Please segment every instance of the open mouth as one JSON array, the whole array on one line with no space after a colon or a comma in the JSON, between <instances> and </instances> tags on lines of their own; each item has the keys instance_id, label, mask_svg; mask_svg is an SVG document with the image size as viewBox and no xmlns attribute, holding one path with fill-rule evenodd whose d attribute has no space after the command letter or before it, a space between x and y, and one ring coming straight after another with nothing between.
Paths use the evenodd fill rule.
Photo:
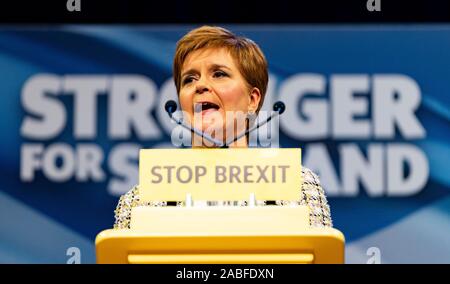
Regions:
<instances>
[{"instance_id":1,"label":"open mouth","mask_svg":"<svg viewBox=\"0 0 450 284\"><path fill-rule=\"evenodd\" d=\"M202 102L200 103L196 103L194 106L194 112L197 113L198 113L210 110L212 111L220 109L218 105L211 102Z\"/></svg>"}]
</instances>

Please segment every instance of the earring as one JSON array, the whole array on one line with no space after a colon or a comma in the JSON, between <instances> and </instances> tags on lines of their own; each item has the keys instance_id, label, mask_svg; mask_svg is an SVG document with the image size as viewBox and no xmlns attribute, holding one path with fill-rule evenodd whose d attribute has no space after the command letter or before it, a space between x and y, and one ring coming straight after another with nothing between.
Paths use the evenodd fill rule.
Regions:
<instances>
[{"instance_id":1,"label":"earring","mask_svg":"<svg viewBox=\"0 0 450 284\"><path fill-rule=\"evenodd\" d=\"M256 119L256 114L254 110L249 110L247 113L247 119L249 123L249 125L252 125Z\"/></svg>"}]
</instances>

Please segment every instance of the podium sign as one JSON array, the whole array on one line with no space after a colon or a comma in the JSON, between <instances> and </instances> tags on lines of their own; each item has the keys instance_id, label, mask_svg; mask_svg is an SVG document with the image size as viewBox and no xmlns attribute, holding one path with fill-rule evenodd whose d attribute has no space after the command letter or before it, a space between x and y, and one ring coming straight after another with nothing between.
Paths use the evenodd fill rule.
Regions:
<instances>
[{"instance_id":1,"label":"podium sign","mask_svg":"<svg viewBox=\"0 0 450 284\"><path fill-rule=\"evenodd\" d=\"M154 149L140 150L139 161L139 184L142 201L184 201L188 192L194 200L248 200L251 193L255 193L255 198L262 200L298 200L300 187L302 183L301 176L301 149L297 148L273 149L252 149L237 148L232 149Z\"/></svg>"},{"instance_id":2,"label":"podium sign","mask_svg":"<svg viewBox=\"0 0 450 284\"><path fill-rule=\"evenodd\" d=\"M116 229L102 231L96 238L97 263L150 263L167 264L180 263L192 264L209 263L220 264L331 263L344 263L345 239L341 232L333 228L323 227L318 228L310 227L310 208L305 205L283 206L263 206L255 205L254 200L299 200L302 182L301 171L301 149L242 149L153 149L140 151L139 180L141 201L163 201L200 200L217 201L248 200L251 194L249 206L196 206L187 201L185 206L134 206L131 211L130 229Z\"/></svg>"}]
</instances>

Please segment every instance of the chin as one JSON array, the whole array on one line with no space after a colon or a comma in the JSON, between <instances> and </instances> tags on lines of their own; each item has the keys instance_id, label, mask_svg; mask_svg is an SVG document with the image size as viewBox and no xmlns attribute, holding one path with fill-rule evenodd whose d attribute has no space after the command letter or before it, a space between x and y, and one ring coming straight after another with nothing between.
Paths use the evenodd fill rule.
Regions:
<instances>
[{"instance_id":1,"label":"chin","mask_svg":"<svg viewBox=\"0 0 450 284\"><path fill-rule=\"evenodd\" d=\"M225 126L218 123L210 122L203 122L202 125L201 130L209 134L215 138L214 136L216 136L217 137L219 133L221 133L225 134Z\"/></svg>"}]
</instances>

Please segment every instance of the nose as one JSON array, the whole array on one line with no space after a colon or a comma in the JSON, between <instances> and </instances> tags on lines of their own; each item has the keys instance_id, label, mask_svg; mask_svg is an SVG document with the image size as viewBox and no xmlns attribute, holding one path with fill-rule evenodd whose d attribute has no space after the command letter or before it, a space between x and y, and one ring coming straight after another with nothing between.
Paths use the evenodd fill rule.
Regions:
<instances>
[{"instance_id":1,"label":"nose","mask_svg":"<svg viewBox=\"0 0 450 284\"><path fill-rule=\"evenodd\" d=\"M205 79L199 79L195 87L196 87L196 92L197 94L201 94L205 92L209 92L210 91L210 87L208 83Z\"/></svg>"}]
</instances>

